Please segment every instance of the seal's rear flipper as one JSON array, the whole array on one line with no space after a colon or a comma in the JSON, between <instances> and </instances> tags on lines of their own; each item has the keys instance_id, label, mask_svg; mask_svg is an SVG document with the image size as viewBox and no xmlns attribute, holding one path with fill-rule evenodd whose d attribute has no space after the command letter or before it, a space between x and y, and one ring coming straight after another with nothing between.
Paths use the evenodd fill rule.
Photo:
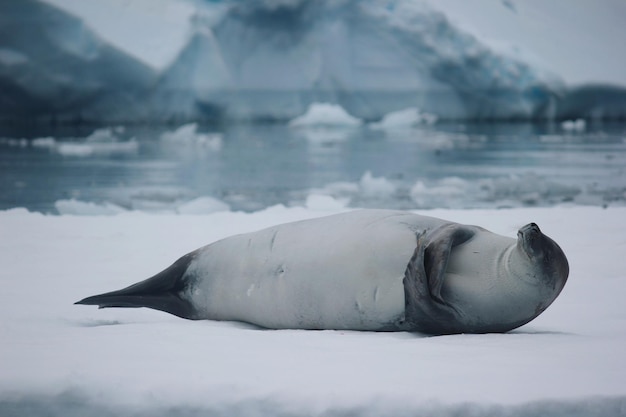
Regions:
<instances>
[{"instance_id":1,"label":"seal's rear flipper","mask_svg":"<svg viewBox=\"0 0 626 417\"><path fill-rule=\"evenodd\" d=\"M192 305L181 296L187 285L185 273L195 253L193 252L181 258L165 270L150 278L123 289L89 297L74 303L86 305L97 305L101 308L118 307L146 307L167 312L180 317L190 319L195 319L196 313Z\"/></svg>"}]
</instances>

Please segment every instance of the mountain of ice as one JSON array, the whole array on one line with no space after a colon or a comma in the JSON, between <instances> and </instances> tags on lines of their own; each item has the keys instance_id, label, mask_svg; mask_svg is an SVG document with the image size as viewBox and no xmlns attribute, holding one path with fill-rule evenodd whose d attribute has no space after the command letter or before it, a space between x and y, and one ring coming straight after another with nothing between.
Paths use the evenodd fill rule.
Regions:
<instances>
[{"instance_id":1,"label":"mountain of ice","mask_svg":"<svg viewBox=\"0 0 626 417\"><path fill-rule=\"evenodd\" d=\"M104 27L92 23L105 17L90 17L83 20L71 13L71 0L25 0L0 3L0 117L5 120L82 121L116 123L135 121L183 122L188 121L257 120L286 121L304 114L313 102L339 105L352 116L367 121L379 121L387 114L414 107L441 120L532 120L550 118L618 118L626 116L626 89L603 85L585 85L571 92L559 76L516 56L500 52L426 1L406 0L321 0L203 1L170 0L195 7L195 14L182 13L179 20L168 19L167 25L181 25L188 38L170 60L155 61L132 53L92 28ZM149 32L125 30L126 36L149 37Z\"/></svg>"},{"instance_id":2,"label":"mountain of ice","mask_svg":"<svg viewBox=\"0 0 626 417\"><path fill-rule=\"evenodd\" d=\"M142 96L157 79L157 75L152 69L104 42L79 19L43 2L32 0L0 1L0 117L6 119L71 122L87 120L113 119L124 120L128 114L138 115L142 113Z\"/></svg>"}]
</instances>

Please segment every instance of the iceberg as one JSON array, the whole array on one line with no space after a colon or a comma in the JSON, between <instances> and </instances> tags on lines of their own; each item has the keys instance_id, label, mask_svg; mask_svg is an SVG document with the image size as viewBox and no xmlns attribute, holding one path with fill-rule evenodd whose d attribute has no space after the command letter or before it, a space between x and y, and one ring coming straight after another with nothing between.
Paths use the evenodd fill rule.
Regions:
<instances>
[{"instance_id":1,"label":"iceberg","mask_svg":"<svg viewBox=\"0 0 626 417\"><path fill-rule=\"evenodd\" d=\"M103 41L81 20L59 9L38 0L0 2L0 102L0 119L24 121L67 122L126 120L146 116L141 98L155 81L157 75L151 68Z\"/></svg>"},{"instance_id":2,"label":"iceberg","mask_svg":"<svg viewBox=\"0 0 626 417\"><path fill-rule=\"evenodd\" d=\"M553 60L564 59L568 65L554 65L549 52L532 32L533 7L542 13L554 13L555 3L517 6L510 2L481 2L479 8L493 18L486 21L475 13L460 13L469 6L457 1L396 0L290 1L265 0L248 2L234 0L206 1L161 0L156 8L154 3L136 0L105 3L112 10L102 14L104 0L87 3L70 0L28 0L0 3L0 112L4 120L23 121L121 123L130 122L164 122L181 124L191 122L288 121L305 114L314 102L341 106L351 117L374 123L411 107L442 120L535 120L617 119L626 117L626 80L619 77L621 65L615 57L605 77L596 70L605 64L589 65L585 54L609 36L590 34L588 40L576 30L581 16L591 15L595 26L602 29L602 22L618 31L626 8L608 5L601 7L577 2L570 16L554 23L560 40L571 34L579 43L579 54L563 56L555 52ZM130 10L141 27L133 29L129 19L115 26L116 16L126 16ZM492 37L508 37L516 45L504 47ZM541 34L549 33L549 25L541 24ZM572 75L570 68L580 68L577 74ZM162 49L154 41L161 38ZM611 18L610 7L618 17Z\"/></svg>"}]
</instances>

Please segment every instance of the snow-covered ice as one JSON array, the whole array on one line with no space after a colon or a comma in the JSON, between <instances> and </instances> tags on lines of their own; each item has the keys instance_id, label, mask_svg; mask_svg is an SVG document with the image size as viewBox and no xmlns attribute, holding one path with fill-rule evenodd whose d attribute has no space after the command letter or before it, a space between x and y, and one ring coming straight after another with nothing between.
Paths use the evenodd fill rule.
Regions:
<instances>
[{"instance_id":1,"label":"snow-covered ice","mask_svg":"<svg viewBox=\"0 0 626 417\"><path fill-rule=\"evenodd\" d=\"M206 215L160 215L131 212L110 216L43 215L16 209L0 212L0 251L2 291L0 295L0 414L4 416L131 415L141 416L260 415L397 415L404 416L501 415L626 416L626 308L622 298L626 288L626 208L568 207L497 210L434 210L421 213L484 227L513 237L520 226L533 220L562 246L571 264L569 283L551 307L534 321L510 333L429 337L406 333L372 333L341 331L262 330L238 323L184 320L164 313L143 309L98 309L71 304L85 296L125 286L156 273L187 252L228 235L250 231L284 222L345 211L330 198L310 197L312 208L276 206L254 213L224 211Z\"/></svg>"}]
</instances>

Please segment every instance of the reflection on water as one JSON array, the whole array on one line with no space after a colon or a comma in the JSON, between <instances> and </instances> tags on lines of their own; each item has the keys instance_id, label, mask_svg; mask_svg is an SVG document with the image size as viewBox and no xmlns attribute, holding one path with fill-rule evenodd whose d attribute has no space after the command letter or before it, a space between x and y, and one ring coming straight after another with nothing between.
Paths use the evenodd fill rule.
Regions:
<instances>
[{"instance_id":1,"label":"reflection on water","mask_svg":"<svg viewBox=\"0 0 626 417\"><path fill-rule=\"evenodd\" d=\"M55 201L72 199L103 205L151 211L175 210L191 201L207 203L207 209L228 205L235 210L254 210L276 204L303 204L313 196L324 195L354 207L420 208L447 207L498 207L563 204L623 204L626 199L626 124L590 126L583 132L567 132L560 125L542 126L518 124L498 125L438 125L415 128L377 129L364 126L350 127L316 126L297 128L269 124L233 126L218 130L190 125L181 127L71 128L67 127L50 129L5 127L0 129L0 209L23 207L44 212L56 212Z\"/></svg>"}]
</instances>

